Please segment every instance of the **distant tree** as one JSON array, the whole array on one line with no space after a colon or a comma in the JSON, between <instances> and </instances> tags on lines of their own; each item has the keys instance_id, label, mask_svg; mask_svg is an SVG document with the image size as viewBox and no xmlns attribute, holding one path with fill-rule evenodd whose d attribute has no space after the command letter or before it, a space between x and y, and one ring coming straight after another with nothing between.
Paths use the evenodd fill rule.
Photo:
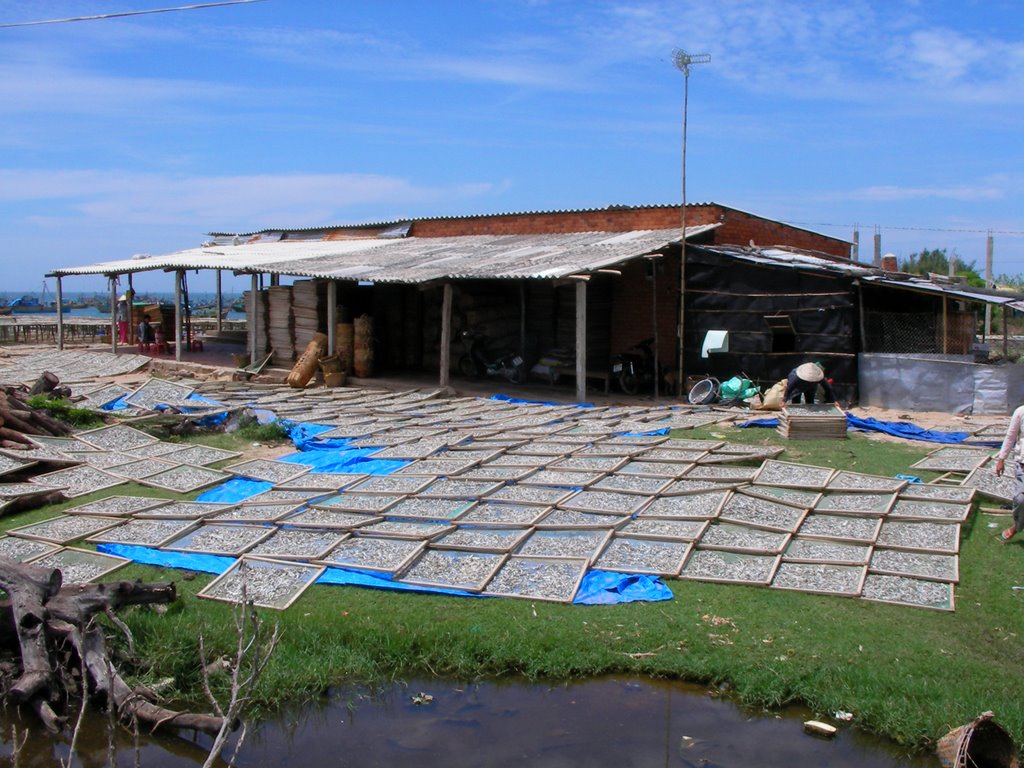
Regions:
<instances>
[{"instance_id":1,"label":"distant tree","mask_svg":"<svg viewBox=\"0 0 1024 768\"><path fill-rule=\"evenodd\" d=\"M932 249L913 253L899 265L900 271L912 274L926 275L930 272L945 275L949 274L950 256L947 255L946 249ZM954 251L952 255L954 271L955 275L966 279L967 284L976 287L985 287L984 279L977 269L974 262L966 263Z\"/></svg>"},{"instance_id":2,"label":"distant tree","mask_svg":"<svg viewBox=\"0 0 1024 768\"><path fill-rule=\"evenodd\" d=\"M994 278L995 285L999 288L1007 289L1019 292L1024 292L1024 275L1019 274L1013 275L1000 274Z\"/></svg>"}]
</instances>

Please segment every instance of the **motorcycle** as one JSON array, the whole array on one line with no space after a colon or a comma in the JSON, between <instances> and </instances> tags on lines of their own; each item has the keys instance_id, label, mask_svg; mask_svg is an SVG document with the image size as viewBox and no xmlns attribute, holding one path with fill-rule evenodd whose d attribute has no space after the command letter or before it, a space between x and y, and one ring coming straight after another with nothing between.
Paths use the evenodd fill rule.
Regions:
<instances>
[{"instance_id":1,"label":"motorcycle","mask_svg":"<svg viewBox=\"0 0 1024 768\"><path fill-rule=\"evenodd\" d=\"M461 374L466 377L487 376L499 376L514 384L521 384L526 379L526 370L523 358L516 353L504 350L494 351L490 349L491 339L482 333L463 329L460 336L469 349L459 358L458 367Z\"/></svg>"},{"instance_id":2,"label":"motorcycle","mask_svg":"<svg viewBox=\"0 0 1024 768\"><path fill-rule=\"evenodd\" d=\"M653 337L640 341L629 350L639 350L635 353L631 352L617 354L612 357L611 364L611 374L623 393L631 395L637 394L641 389L653 385L655 372L653 345Z\"/></svg>"}]
</instances>

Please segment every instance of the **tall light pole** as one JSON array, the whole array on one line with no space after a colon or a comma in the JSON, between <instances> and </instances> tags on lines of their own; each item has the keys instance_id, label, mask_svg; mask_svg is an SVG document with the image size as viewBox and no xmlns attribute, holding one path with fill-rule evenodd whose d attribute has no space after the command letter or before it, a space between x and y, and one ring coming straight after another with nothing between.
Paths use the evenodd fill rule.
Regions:
<instances>
[{"instance_id":1,"label":"tall light pole","mask_svg":"<svg viewBox=\"0 0 1024 768\"><path fill-rule=\"evenodd\" d=\"M684 387L683 376L684 371L685 289L686 231L686 146L687 126L688 82L691 65L709 63L711 59L710 54L690 54L678 48L673 51L673 65L684 74L684 89L681 176L681 188L682 196L681 217L682 237L681 241L679 313L677 330L678 350L678 366L676 386L677 395L682 396Z\"/></svg>"}]
</instances>

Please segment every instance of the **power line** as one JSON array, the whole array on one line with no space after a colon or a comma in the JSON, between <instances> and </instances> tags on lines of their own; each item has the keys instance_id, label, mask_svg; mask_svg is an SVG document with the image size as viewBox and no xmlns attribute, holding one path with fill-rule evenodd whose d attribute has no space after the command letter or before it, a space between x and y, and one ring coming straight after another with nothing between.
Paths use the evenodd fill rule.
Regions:
<instances>
[{"instance_id":1,"label":"power line","mask_svg":"<svg viewBox=\"0 0 1024 768\"><path fill-rule=\"evenodd\" d=\"M262 2L265 0L223 0L219 2L206 3L183 6L137 11L130 11L84 16L23 22L4 23L0 24L0 28L5 28L97 20L162 13L193 10L258 2Z\"/></svg>"},{"instance_id":2,"label":"power line","mask_svg":"<svg viewBox=\"0 0 1024 768\"><path fill-rule=\"evenodd\" d=\"M899 229L904 231L925 232L965 232L973 234L1024 234L1024 230L1018 229L957 229L949 227L935 226L894 226L887 224L871 224L871 226L877 226L881 229ZM781 223L797 226L840 226L850 229L858 229L861 224L837 224L824 221L785 221Z\"/></svg>"}]
</instances>

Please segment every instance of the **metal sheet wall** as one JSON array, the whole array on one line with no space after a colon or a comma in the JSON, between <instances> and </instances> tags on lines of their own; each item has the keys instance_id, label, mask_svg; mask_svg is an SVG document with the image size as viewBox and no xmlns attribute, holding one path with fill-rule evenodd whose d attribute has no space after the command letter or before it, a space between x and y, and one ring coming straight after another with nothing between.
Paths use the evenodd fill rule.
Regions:
<instances>
[{"instance_id":1,"label":"metal sheet wall","mask_svg":"<svg viewBox=\"0 0 1024 768\"><path fill-rule=\"evenodd\" d=\"M1008 415L1024 400L1024 365L993 366L975 363L971 355L954 355L861 354L859 358L860 382L860 401L862 405L909 411L937 411L955 414Z\"/></svg>"}]
</instances>

